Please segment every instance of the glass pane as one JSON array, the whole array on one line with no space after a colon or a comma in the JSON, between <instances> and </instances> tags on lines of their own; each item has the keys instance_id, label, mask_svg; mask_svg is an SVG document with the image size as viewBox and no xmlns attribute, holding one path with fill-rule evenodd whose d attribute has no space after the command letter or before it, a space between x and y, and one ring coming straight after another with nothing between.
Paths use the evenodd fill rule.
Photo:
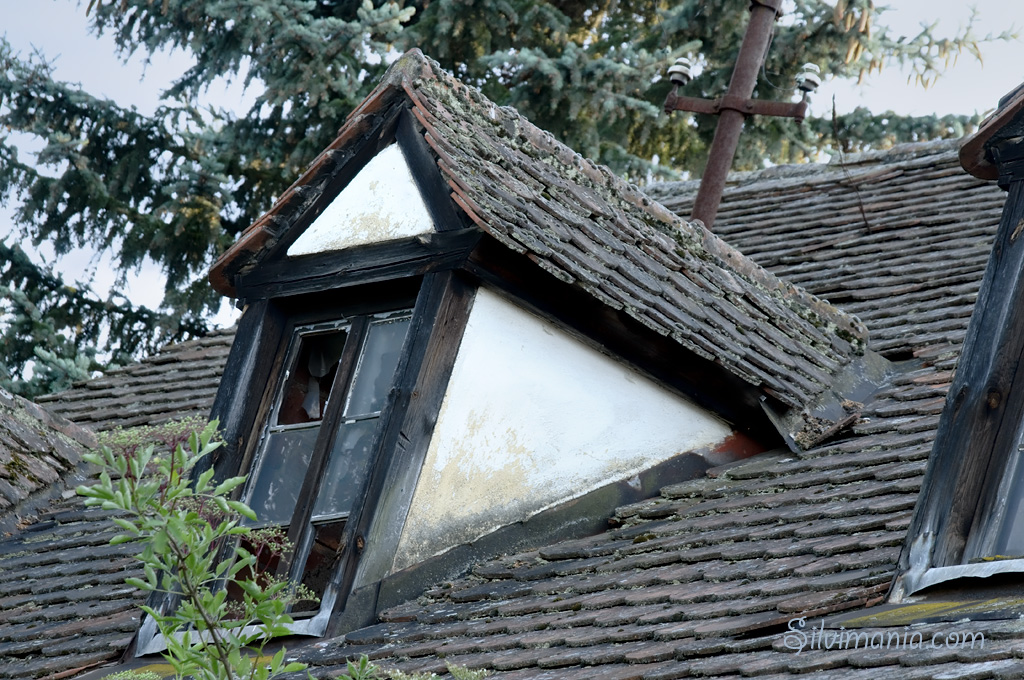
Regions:
<instances>
[{"instance_id":1,"label":"glass pane","mask_svg":"<svg viewBox=\"0 0 1024 680\"><path fill-rule=\"evenodd\" d=\"M1006 503L1006 515L995 548L995 554L1005 557L1024 557L1024 513L1024 491L1019 483L1013 485Z\"/></svg>"},{"instance_id":2,"label":"glass pane","mask_svg":"<svg viewBox=\"0 0 1024 680\"><path fill-rule=\"evenodd\" d=\"M334 515L350 512L356 495L367 475L370 462L371 447L379 418L372 418L366 420L344 423L339 427L326 469L322 477L320 489L313 513L314 518Z\"/></svg>"},{"instance_id":3,"label":"glass pane","mask_svg":"<svg viewBox=\"0 0 1024 680\"><path fill-rule=\"evenodd\" d=\"M346 523L344 520L313 526L314 540L302 572L302 584L309 588L318 600L323 597L327 585L343 552L342 540ZM293 605L291 613L315 612L319 610L320 603L315 600L303 599Z\"/></svg>"},{"instance_id":4,"label":"glass pane","mask_svg":"<svg viewBox=\"0 0 1024 680\"><path fill-rule=\"evenodd\" d=\"M347 334L343 329L329 332L301 336L298 356L286 379L276 425L285 425L319 421L322 417L346 339Z\"/></svg>"},{"instance_id":5,"label":"glass pane","mask_svg":"<svg viewBox=\"0 0 1024 680\"><path fill-rule=\"evenodd\" d=\"M385 320L374 322L371 326L357 366L357 371L346 411L346 416L355 416L379 412L383 406L392 382L402 347L409 326L410 318L394 320Z\"/></svg>"},{"instance_id":6,"label":"glass pane","mask_svg":"<svg viewBox=\"0 0 1024 680\"><path fill-rule=\"evenodd\" d=\"M287 525L291 520L298 494L306 473L319 430L319 424L306 428L272 433L268 435L262 456L262 462L249 494L249 504L256 514L260 523Z\"/></svg>"}]
</instances>

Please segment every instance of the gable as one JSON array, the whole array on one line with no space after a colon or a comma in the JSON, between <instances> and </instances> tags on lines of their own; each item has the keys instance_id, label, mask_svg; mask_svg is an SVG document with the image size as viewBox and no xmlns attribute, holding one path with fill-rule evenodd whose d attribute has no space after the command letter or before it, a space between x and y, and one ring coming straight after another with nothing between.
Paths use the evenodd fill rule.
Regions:
<instances>
[{"instance_id":1,"label":"gable","mask_svg":"<svg viewBox=\"0 0 1024 680\"><path fill-rule=\"evenodd\" d=\"M287 256L292 257L342 250L351 247L376 243L428 233L433 230L433 223L422 196L414 180L404 153L395 142L382 150L367 163L287 249Z\"/></svg>"}]
</instances>

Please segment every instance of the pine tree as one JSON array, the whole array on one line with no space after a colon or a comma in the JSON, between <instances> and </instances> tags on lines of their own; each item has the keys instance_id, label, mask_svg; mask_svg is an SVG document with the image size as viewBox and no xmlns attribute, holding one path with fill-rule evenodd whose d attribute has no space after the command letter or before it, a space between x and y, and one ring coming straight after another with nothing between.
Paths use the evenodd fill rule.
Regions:
<instances>
[{"instance_id":1,"label":"pine tree","mask_svg":"<svg viewBox=\"0 0 1024 680\"><path fill-rule=\"evenodd\" d=\"M29 397L68 388L76 381L89 378L95 371L129 362L137 351L151 353L167 342L205 333L209 330L201 317L193 313L182 319L135 306L126 300L115 297L105 300L98 299L88 288L69 284L60 276L34 263L20 247L0 242L0 387ZM32 367L31 380L24 376L27 365ZM103 362L96 357L100 351L104 355Z\"/></svg>"},{"instance_id":2,"label":"pine tree","mask_svg":"<svg viewBox=\"0 0 1024 680\"><path fill-rule=\"evenodd\" d=\"M54 80L50 65L38 58L21 58L0 38L0 126L43 140L44 148L32 162L21 159L11 138L0 137L0 195L16 204L21 237L50 242L58 255L86 247L109 252L124 273L151 257L168 276L163 308L156 314L116 301L46 300L61 288L47 271L25 274L25 262L6 267L0 252L0 284L30 297L32 306L81 304L81 317L56 322L52 332L33 330L31 306L10 292L1 319L7 384L27 392L48 387L18 383L27 361L42 361L35 347L82 368L99 352L122 359L164 341L204 331L202 320L218 301L203 279L206 267L242 232L332 139L346 115L371 89L395 54L415 45L499 104L511 105L573 147L627 175L699 173L716 121L660 112L669 84L662 74L678 55L701 52L704 71L686 93L714 98L724 92L747 20L749 0L683 0L676 3L626 0L93 0L87 5L94 31L112 34L123 56L179 47L194 56L194 64L165 92L164 103L151 117ZM793 0L791 12L778 22L757 96L779 98L804 61L843 77L862 78L889 62L908 64L923 82L933 79L951 55L979 50L971 31L943 40L926 29L912 38L893 37L877 20L873 0ZM914 119L888 115L884 127L871 112L860 111L832 120L809 120L800 128L790 120L750 120L735 168L754 168L765 160L796 162L839 141L847 151L901 141L961 135L974 121L965 117ZM242 112L202 109L196 104L205 89L224 77L242 80L259 95L253 107Z\"/></svg>"}]
</instances>

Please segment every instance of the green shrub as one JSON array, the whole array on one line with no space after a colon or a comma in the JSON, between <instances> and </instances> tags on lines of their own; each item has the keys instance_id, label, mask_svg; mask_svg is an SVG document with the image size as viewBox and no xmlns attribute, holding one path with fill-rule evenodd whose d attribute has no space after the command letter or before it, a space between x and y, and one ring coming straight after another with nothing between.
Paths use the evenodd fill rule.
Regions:
<instances>
[{"instance_id":1,"label":"green shrub","mask_svg":"<svg viewBox=\"0 0 1024 680\"><path fill-rule=\"evenodd\" d=\"M86 504L117 512L112 519L121 530L109 543L140 542L143 577L125 580L142 591L170 596L179 604L167 613L142 607L155 622L168 647L165 656L179 678L191 677L197 680L266 680L284 672L303 670L304 664L286 663L284 648L268 659L261 654L271 637L288 633L288 604L305 598L286 581L261 571L259 558L243 546L278 550L285 548L278 538L243 526L241 518L257 519L251 508L228 497L246 478L236 477L214 484L212 469L190 479L195 465L221 445L216 439L216 420L197 431L193 422L156 429L117 432L85 459L101 467L98 484L79 487L76 491L86 498Z\"/></svg>"}]
</instances>

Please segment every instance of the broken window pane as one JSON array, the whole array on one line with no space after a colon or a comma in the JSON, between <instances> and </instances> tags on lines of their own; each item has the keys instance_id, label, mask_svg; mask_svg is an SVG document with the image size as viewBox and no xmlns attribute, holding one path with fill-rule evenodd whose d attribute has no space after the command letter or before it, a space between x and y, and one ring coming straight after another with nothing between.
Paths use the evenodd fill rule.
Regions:
<instances>
[{"instance_id":1,"label":"broken window pane","mask_svg":"<svg viewBox=\"0 0 1024 680\"><path fill-rule=\"evenodd\" d=\"M343 537L346 521L342 520L322 524L314 525L314 539L302 572L302 584L308 587L318 599L322 598L338 562L344 551ZM296 614L304 612L316 612L321 604L311 600L303 600L293 605L292 612Z\"/></svg>"},{"instance_id":2,"label":"broken window pane","mask_svg":"<svg viewBox=\"0 0 1024 680\"><path fill-rule=\"evenodd\" d=\"M323 417L324 410L345 344L347 333L340 329L331 332L302 336L298 356L287 377L277 418L276 425L287 425L318 421Z\"/></svg>"},{"instance_id":3,"label":"broken window pane","mask_svg":"<svg viewBox=\"0 0 1024 680\"><path fill-rule=\"evenodd\" d=\"M357 371L345 414L350 417L375 413L382 409L391 386L409 324L409 317L395 320L378 320L371 324L363 351L357 366Z\"/></svg>"},{"instance_id":4,"label":"broken window pane","mask_svg":"<svg viewBox=\"0 0 1024 680\"><path fill-rule=\"evenodd\" d=\"M243 598L243 591L237 586L237 582L248 580L256 581L262 587L268 587L278 568L283 551L286 545L286 536L284 530L275 527L254 530L250 537L240 540L240 546L256 558L255 569L247 567L236 575L234 581L227 587L229 598L232 602L240 602Z\"/></svg>"}]
</instances>

